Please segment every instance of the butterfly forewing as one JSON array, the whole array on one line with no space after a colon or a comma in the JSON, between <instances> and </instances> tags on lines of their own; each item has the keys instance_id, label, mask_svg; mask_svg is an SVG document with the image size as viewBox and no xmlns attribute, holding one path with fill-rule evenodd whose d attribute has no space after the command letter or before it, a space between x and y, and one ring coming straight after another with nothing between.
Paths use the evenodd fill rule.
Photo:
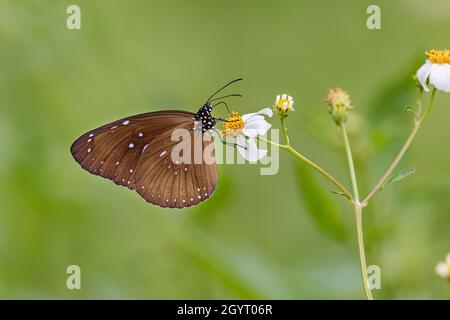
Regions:
<instances>
[{"instance_id":1,"label":"butterfly forewing","mask_svg":"<svg viewBox=\"0 0 450 320\"><path fill-rule=\"evenodd\" d=\"M76 161L85 169L93 174L109 179L120 185L136 190L143 198L152 203L164 207L182 208L194 205L209 198L214 191L217 184L217 167L215 161L201 161L200 163L173 161L171 155L173 149L180 141L172 141L173 130L180 129L188 130L192 142L195 136L202 133L194 131L193 113L181 111L160 111L143 114L122 119L93 130L79 137L72 146L71 151ZM202 143L204 148L211 146L213 139L205 139Z\"/></svg>"}]
</instances>

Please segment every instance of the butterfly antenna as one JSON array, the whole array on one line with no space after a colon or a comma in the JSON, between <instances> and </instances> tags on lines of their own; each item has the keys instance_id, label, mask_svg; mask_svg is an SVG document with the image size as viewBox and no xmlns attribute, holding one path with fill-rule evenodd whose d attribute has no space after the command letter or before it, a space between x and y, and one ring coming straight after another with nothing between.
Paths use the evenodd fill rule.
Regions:
<instances>
[{"instance_id":1,"label":"butterfly antenna","mask_svg":"<svg viewBox=\"0 0 450 320\"><path fill-rule=\"evenodd\" d=\"M229 97L242 97L242 95L240 94L229 94L227 95L222 96L212 99L210 99L209 102L211 102L215 101Z\"/></svg>"},{"instance_id":2,"label":"butterfly antenna","mask_svg":"<svg viewBox=\"0 0 450 320\"><path fill-rule=\"evenodd\" d=\"M218 93L230 85L236 82L243 80L243 78L239 78L234 80L233 80L229 82L220 88L211 95L207 100L208 103L217 93Z\"/></svg>"},{"instance_id":3,"label":"butterfly antenna","mask_svg":"<svg viewBox=\"0 0 450 320\"><path fill-rule=\"evenodd\" d=\"M215 104L212 106L213 108L217 106L217 105L224 104L226 108L227 109L229 114L231 115L231 112L226 102L222 101L220 102L219 102Z\"/></svg>"}]
</instances>

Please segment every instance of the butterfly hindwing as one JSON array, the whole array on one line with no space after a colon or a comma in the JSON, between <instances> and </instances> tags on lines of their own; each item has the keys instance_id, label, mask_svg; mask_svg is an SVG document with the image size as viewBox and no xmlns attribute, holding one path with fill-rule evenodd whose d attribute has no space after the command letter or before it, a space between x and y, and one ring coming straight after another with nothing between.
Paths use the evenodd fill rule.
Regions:
<instances>
[{"instance_id":1,"label":"butterfly hindwing","mask_svg":"<svg viewBox=\"0 0 450 320\"><path fill-rule=\"evenodd\" d=\"M198 138L203 147L199 150L204 150L214 142L208 133L195 132L191 124L179 125L176 129L185 129L189 134L190 146L190 157L187 157L188 161L177 160L172 154L172 150L180 141L172 141L171 135L174 130L168 130L159 136L149 144L148 149L142 156L138 165L134 179L137 191L143 198L152 203L164 207L181 208L195 205L209 198L214 191L217 184L217 167L215 161L205 161L200 155L201 163L195 163L194 154L196 152L195 147L194 140Z\"/></svg>"}]
</instances>

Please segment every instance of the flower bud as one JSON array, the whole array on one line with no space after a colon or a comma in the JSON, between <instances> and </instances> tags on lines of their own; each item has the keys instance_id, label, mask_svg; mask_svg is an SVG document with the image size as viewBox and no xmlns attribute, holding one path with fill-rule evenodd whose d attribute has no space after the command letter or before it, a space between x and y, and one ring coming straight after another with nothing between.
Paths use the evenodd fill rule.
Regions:
<instances>
[{"instance_id":1,"label":"flower bud","mask_svg":"<svg viewBox=\"0 0 450 320\"><path fill-rule=\"evenodd\" d=\"M450 252L447 256L445 261L444 262L440 262L437 264L435 269L436 273L436 274L445 279L450 280Z\"/></svg>"},{"instance_id":2,"label":"flower bud","mask_svg":"<svg viewBox=\"0 0 450 320\"><path fill-rule=\"evenodd\" d=\"M279 117L283 119L286 118L291 111L295 111L293 107L294 103L294 101L292 97L286 94L281 94L283 95L279 95L276 97L275 106L276 111Z\"/></svg>"},{"instance_id":3,"label":"flower bud","mask_svg":"<svg viewBox=\"0 0 450 320\"><path fill-rule=\"evenodd\" d=\"M346 91L340 88L330 89L327 94L324 101L328 104L329 108L329 113L331 114L333 119L338 126L347 121L349 111L352 109L351 102L350 98Z\"/></svg>"}]
</instances>

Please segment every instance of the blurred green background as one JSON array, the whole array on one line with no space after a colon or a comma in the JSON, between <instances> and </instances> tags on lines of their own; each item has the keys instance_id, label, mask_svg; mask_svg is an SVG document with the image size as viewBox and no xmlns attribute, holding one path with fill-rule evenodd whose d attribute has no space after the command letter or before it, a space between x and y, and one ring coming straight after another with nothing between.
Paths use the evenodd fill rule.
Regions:
<instances>
[{"instance_id":1,"label":"blurred green background","mask_svg":"<svg viewBox=\"0 0 450 320\"><path fill-rule=\"evenodd\" d=\"M218 189L212 199L196 207L180 211L166 210L148 204L136 194L83 171L71 157L69 146L81 134L100 125L125 116L154 110L176 108L194 111L216 87L241 75L246 80L233 88L245 96L232 101L233 109L246 113L271 104L278 93L287 92L296 98L296 110L287 121L292 143L311 158L317 161L349 186L348 173L339 132L333 124L322 101L328 87L342 86L350 92L355 108L350 124L362 194L366 194L386 167L408 133L412 118L404 107L414 102L416 91L411 76L424 61L424 50L448 48L450 36L450 3L446 0L351 1L180 1L98 1L0 0L0 298L151 298L259 298L290 299L313 298L363 299L351 207L320 177L282 152L279 174L261 177L257 165L221 165ZM418 172L378 195L364 213L368 263L382 267L382 290L374 290L375 299L450 298L450 284L434 275L434 267L450 250L450 151L449 147L450 95L438 94L434 109L399 169L414 166ZM81 6L82 30L66 29L66 7L72 3ZM82 271L82 290L66 290L67 265L78 264ZM366 29L367 5L378 4L382 11L382 30Z\"/></svg>"}]
</instances>

